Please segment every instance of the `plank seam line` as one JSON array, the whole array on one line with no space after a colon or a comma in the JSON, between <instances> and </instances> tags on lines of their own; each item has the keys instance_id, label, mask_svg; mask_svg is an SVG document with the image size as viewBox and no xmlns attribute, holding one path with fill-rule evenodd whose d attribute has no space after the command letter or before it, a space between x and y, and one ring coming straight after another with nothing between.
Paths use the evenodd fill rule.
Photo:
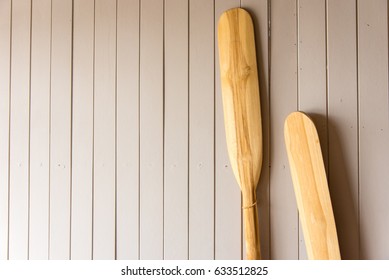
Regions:
<instances>
[{"instance_id":1,"label":"plank seam line","mask_svg":"<svg viewBox=\"0 0 389 280\"><path fill-rule=\"evenodd\" d=\"M140 173L141 166L140 163L140 110L140 67L141 47L140 49L141 41L141 33L140 35L141 27L141 0L138 0L138 54L138 106L138 218L138 226L137 233L138 231L137 242L138 240L137 249L137 259L140 260L140 245L141 247L140 238L140 214L141 210L140 205L140 178L141 180Z\"/></svg>"},{"instance_id":2,"label":"plank seam line","mask_svg":"<svg viewBox=\"0 0 389 280\"><path fill-rule=\"evenodd\" d=\"M95 76L96 68L95 70L96 50L96 4L94 0L93 5L93 60L93 86L92 91L93 89L92 108L93 112L92 123L92 191L91 204L92 208L91 234L91 260L95 259L94 258L94 215L95 209L94 204L95 190L95 81Z\"/></svg>"},{"instance_id":3,"label":"plank seam line","mask_svg":"<svg viewBox=\"0 0 389 280\"><path fill-rule=\"evenodd\" d=\"M190 147L190 0L188 0L187 3L187 44L188 48L187 55L187 65L188 69L187 76L187 119L188 123L187 132L187 161L188 159L187 166L187 260L189 260L189 252L190 248L189 244L190 236L190 212L189 214L190 208L189 206L190 202Z\"/></svg>"},{"instance_id":4,"label":"plank seam line","mask_svg":"<svg viewBox=\"0 0 389 280\"><path fill-rule=\"evenodd\" d=\"M9 38L10 42L9 57L9 68L10 66L9 75L9 94L8 115L8 183L8 191L7 196L8 194L7 200L8 198L7 213L7 242L6 255L6 259L9 260L9 243L10 223L10 168L10 162L11 164L10 157L10 152L11 144L10 146L11 140L11 136L10 138L11 132L11 99L12 97L11 92L12 82L11 84L12 78L12 24L13 20L12 13L13 8L12 1L10 1L10 33Z\"/></svg>"},{"instance_id":5,"label":"plank seam line","mask_svg":"<svg viewBox=\"0 0 389 280\"><path fill-rule=\"evenodd\" d=\"M358 228L359 232L358 237L358 258L361 259L361 254L360 250L361 246L361 237L360 208L361 205L360 200L360 183L361 179L360 168L360 101L360 90L359 67L359 9L358 0L355 0L356 16L356 63L357 95L357 161L358 183L357 181L358 186L358 190L357 194L358 200L358 214L357 212Z\"/></svg>"},{"instance_id":6,"label":"plank seam line","mask_svg":"<svg viewBox=\"0 0 389 280\"><path fill-rule=\"evenodd\" d=\"M74 0L72 0L72 9L71 32L71 67L70 65L71 76L70 87L71 85L70 108L70 161L69 165L70 171L70 178L69 182L70 186L69 199L69 254L69 259L71 259L72 253L72 209L73 205L72 201L73 191L73 138L73 111L74 77Z\"/></svg>"},{"instance_id":7,"label":"plank seam line","mask_svg":"<svg viewBox=\"0 0 389 280\"><path fill-rule=\"evenodd\" d=\"M117 81L118 77L117 73L119 72L117 71L118 54L117 56L118 48L118 0L116 0L115 3L115 58L115 166L115 177L114 181L115 187L114 193L115 191L114 206L114 233L115 237L114 238L114 259L117 260L117 253L118 249L117 242L117 212L118 214L117 207L117 153L117 120L118 118L117 113L118 115L117 108Z\"/></svg>"},{"instance_id":8,"label":"plank seam line","mask_svg":"<svg viewBox=\"0 0 389 280\"><path fill-rule=\"evenodd\" d=\"M28 197L27 216L28 214L27 229L27 261L30 257L30 213L31 215L30 208L31 203L30 201L30 197L31 175L30 169L31 157L31 66L32 58L31 60L32 52L32 9L33 3L31 0L30 5L30 13L29 40L29 75L28 96L29 94L28 103L28 113L29 117L28 124L28 166L28 188L27 186Z\"/></svg>"}]
</instances>

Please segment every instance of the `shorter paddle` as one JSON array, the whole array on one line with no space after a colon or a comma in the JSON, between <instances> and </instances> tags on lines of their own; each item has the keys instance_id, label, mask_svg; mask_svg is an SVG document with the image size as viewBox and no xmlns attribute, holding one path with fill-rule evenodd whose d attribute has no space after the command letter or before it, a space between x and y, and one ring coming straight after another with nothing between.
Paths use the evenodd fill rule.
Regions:
<instances>
[{"instance_id":1,"label":"shorter paddle","mask_svg":"<svg viewBox=\"0 0 389 280\"><path fill-rule=\"evenodd\" d=\"M293 112L286 119L284 129L286 148L289 160L290 169L296 197L299 214L304 236L308 257L309 259L320 260L330 259L337 260L341 259L339 248L335 222L331 202L323 160L319 139L315 126L309 117L300 112Z\"/></svg>"}]
</instances>

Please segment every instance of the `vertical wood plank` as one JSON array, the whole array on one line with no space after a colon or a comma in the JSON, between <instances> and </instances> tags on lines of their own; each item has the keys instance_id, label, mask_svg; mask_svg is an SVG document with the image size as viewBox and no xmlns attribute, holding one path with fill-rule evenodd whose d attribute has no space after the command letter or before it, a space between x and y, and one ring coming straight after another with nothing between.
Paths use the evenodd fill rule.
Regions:
<instances>
[{"instance_id":1,"label":"vertical wood plank","mask_svg":"<svg viewBox=\"0 0 389 280\"><path fill-rule=\"evenodd\" d=\"M188 259L188 1L178 0L165 0L164 59L164 88L165 92L164 125L164 244L164 259Z\"/></svg>"},{"instance_id":2,"label":"vertical wood plank","mask_svg":"<svg viewBox=\"0 0 389 280\"><path fill-rule=\"evenodd\" d=\"M232 172L227 151L224 124L220 78L219 59L217 41L216 39L215 56L215 147L216 151L215 166L216 185L215 192L215 259L242 259L242 244L241 238L242 234L241 203L241 193L238 185ZM218 20L221 14L228 9L240 6L240 1L236 0L231 0L225 1L215 0L215 36L217 39L217 26Z\"/></svg>"},{"instance_id":3,"label":"vertical wood plank","mask_svg":"<svg viewBox=\"0 0 389 280\"><path fill-rule=\"evenodd\" d=\"M52 46L51 69L51 127L50 156L50 234L49 259L70 259L70 202L71 180L71 103L72 45L72 0L52 0Z\"/></svg>"},{"instance_id":4,"label":"vertical wood plank","mask_svg":"<svg viewBox=\"0 0 389 280\"><path fill-rule=\"evenodd\" d=\"M118 0L117 47L117 259L139 259L139 144L139 0L134 0L128 1Z\"/></svg>"},{"instance_id":5,"label":"vertical wood plank","mask_svg":"<svg viewBox=\"0 0 389 280\"><path fill-rule=\"evenodd\" d=\"M163 51L164 5L163 1L153 0L141 1L140 52L140 259L163 259L163 104L164 100L163 93Z\"/></svg>"},{"instance_id":6,"label":"vertical wood plank","mask_svg":"<svg viewBox=\"0 0 389 280\"><path fill-rule=\"evenodd\" d=\"M30 218L29 241L29 259L48 259L49 231L49 189L50 131L50 85L51 43L51 1L45 0L41 0L32 2L31 69L31 88L30 141Z\"/></svg>"},{"instance_id":7,"label":"vertical wood plank","mask_svg":"<svg viewBox=\"0 0 389 280\"><path fill-rule=\"evenodd\" d=\"M95 3L95 82L94 87L95 91L94 96L94 196L93 229L93 259L115 259L116 236L115 219L116 173L116 83L116 14L117 8L115 3L109 0L97 0Z\"/></svg>"},{"instance_id":8,"label":"vertical wood plank","mask_svg":"<svg viewBox=\"0 0 389 280\"><path fill-rule=\"evenodd\" d=\"M360 168L359 172L360 188L360 258L365 259L389 259L389 241L387 237L387 230L389 226L387 215L389 191L387 179L387 175L389 168L389 153L388 84L388 7L387 1L371 1L359 0L358 5L358 67L359 89L359 144Z\"/></svg>"},{"instance_id":9,"label":"vertical wood plank","mask_svg":"<svg viewBox=\"0 0 389 280\"><path fill-rule=\"evenodd\" d=\"M189 168L189 259L214 259L214 162L214 43L214 8L213 1L205 0L198 0L189 2L190 7L189 24L190 29L189 34L189 107Z\"/></svg>"},{"instance_id":10,"label":"vertical wood plank","mask_svg":"<svg viewBox=\"0 0 389 280\"><path fill-rule=\"evenodd\" d=\"M312 117L318 132L325 164L327 170L328 163L327 118L327 109L326 102L327 98L326 89L326 6L324 0L298 0L298 64L299 70L298 76L299 88L298 95L299 109L307 113Z\"/></svg>"},{"instance_id":11,"label":"vertical wood plank","mask_svg":"<svg viewBox=\"0 0 389 280\"><path fill-rule=\"evenodd\" d=\"M270 214L270 229L271 233L270 256L271 259L298 259L298 216L295 196L291 179L288 161L285 148L284 137L284 123L285 119L290 112L297 110L297 35L296 0L274 0L271 4L271 46L270 101L270 123L271 131L270 140L272 144L270 155L271 168L270 177L270 203L271 207Z\"/></svg>"},{"instance_id":12,"label":"vertical wood plank","mask_svg":"<svg viewBox=\"0 0 389 280\"><path fill-rule=\"evenodd\" d=\"M327 5L328 63L328 132L329 141L328 178L332 202L337 228L338 237L342 259L359 259L358 199L358 125L357 112L358 108L357 79L356 2L352 0L342 1L328 0Z\"/></svg>"},{"instance_id":13,"label":"vertical wood plank","mask_svg":"<svg viewBox=\"0 0 389 280\"><path fill-rule=\"evenodd\" d=\"M269 100L269 28L268 24L269 20L268 14L269 10L269 4L267 0L241 0L242 8L246 9L251 15L253 20L255 36L260 93L261 110L262 126L263 154L262 167L259 184L257 189L258 212L260 233L261 251L261 255L262 259L270 259L270 214L269 179L270 165L269 158L270 148L269 135L270 131ZM246 256L245 248L243 239L243 256Z\"/></svg>"},{"instance_id":14,"label":"vertical wood plank","mask_svg":"<svg viewBox=\"0 0 389 280\"><path fill-rule=\"evenodd\" d=\"M307 113L312 117L318 132L325 166L328 171L328 153L327 118L326 56L326 6L324 0L299 0L298 3L298 109ZM299 232L299 259L307 259L307 255L301 226Z\"/></svg>"},{"instance_id":15,"label":"vertical wood plank","mask_svg":"<svg viewBox=\"0 0 389 280\"><path fill-rule=\"evenodd\" d=\"M28 259L28 254L29 192L29 144L30 84L30 42L31 36L30 32L31 16L31 1L21 0L16 0L12 2L11 45L11 71L10 142L10 167L9 220L9 259Z\"/></svg>"},{"instance_id":16,"label":"vertical wood plank","mask_svg":"<svg viewBox=\"0 0 389 280\"><path fill-rule=\"evenodd\" d=\"M71 201L72 205L71 210L71 259L82 259L86 260L92 258L92 203L93 173L93 117L94 65L93 61L94 49L94 0L74 0L73 55L73 86L72 119L72 194Z\"/></svg>"},{"instance_id":17,"label":"vertical wood plank","mask_svg":"<svg viewBox=\"0 0 389 280\"><path fill-rule=\"evenodd\" d=\"M10 82L11 30L11 0L0 2L0 260L6 260L8 257L8 213L9 181L9 143L10 121Z\"/></svg>"}]
</instances>

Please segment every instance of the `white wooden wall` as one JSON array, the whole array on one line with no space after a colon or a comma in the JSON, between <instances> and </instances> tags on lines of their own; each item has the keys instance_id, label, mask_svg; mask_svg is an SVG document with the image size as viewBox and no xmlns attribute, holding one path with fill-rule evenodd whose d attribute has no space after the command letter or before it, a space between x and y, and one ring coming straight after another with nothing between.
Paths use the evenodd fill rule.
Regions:
<instances>
[{"instance_id":1,"label":"white wooden wall","mask_svg":"<svg viewBox=\"0 0 389 280\"><path fill-rule=\"evenodd\" d=\"M264 162L258 192L262 255L268 259L302 259L306 257L283 139L283 122L288 113L301 109L314 118L320 136L337 225L342 257L346 259L389 259L389 119L388 84L388 2L384 0L56 0L0 0L0 259L240 259L244 257L240 192L232 174L226 151L219 76L216 31L218 16L228 8L242 6L252 14L255 26L260 82L264 140Z\"/></svg>"}]
</instances>

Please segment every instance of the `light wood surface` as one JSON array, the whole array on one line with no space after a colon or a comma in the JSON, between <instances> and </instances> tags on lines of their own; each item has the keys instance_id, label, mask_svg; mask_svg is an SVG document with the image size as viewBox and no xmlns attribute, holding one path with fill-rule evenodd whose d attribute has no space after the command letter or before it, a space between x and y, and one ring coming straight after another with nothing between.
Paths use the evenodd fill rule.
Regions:
<instances>
[{"instance_id":1,"label":"light wood surface","mask_svg":"<svg viewBox=\"0 0 389 280\"><path fill-rule=\"evenodd\" d=\"M270 52L268 46L270 42L270 32L269 27L266 23L270 21L270 2L266 0L241 0L241 7L249 12L252 17L255 35L255 40L257 59L258 75L260 95L262 134L262 162L261 173L257 189L257 197L259 201L257 208L258 216L261 225L259 229L260 235L261 259L270 259L270 205L269 201L270 191L269 177L270 173L269 154L270 126L269 80ZM246 256L245 246L242 246L243 256ZM244 233L242 239L244 245Z\"/></svg>"},{"instance_id":2,"label":"light wood surface","mask_svg":"<svg viewBox=\"0 0 389 280\"><path fill-rule=\"evenodd\" d=\"M340 255L335 222L333 214L331 202L319 139L315 126L311 120L304 114L300 112L294 112L289 115L285 122L285 141L296 198L308 256L309 259L328 259L335 260L340 259Z\"/></svg>"},{"instance_id":3,"label":"light wood surface","mask_svg":"<svg viewBox=\"0 0 389 280\"><path fill-rule=\"evenodd\" d=\"M218 29L219 56L223 101L227 146L232 169L242 191L243 205L243 215L245 227L247 259L260 259L259 233L257 209L256 190L260 174L262 162L262 137L258 80L255 46L253 24L250 16L245 10L238 8L229 10L222 14L219 20Z\"/></svg>"}]
</instances>

